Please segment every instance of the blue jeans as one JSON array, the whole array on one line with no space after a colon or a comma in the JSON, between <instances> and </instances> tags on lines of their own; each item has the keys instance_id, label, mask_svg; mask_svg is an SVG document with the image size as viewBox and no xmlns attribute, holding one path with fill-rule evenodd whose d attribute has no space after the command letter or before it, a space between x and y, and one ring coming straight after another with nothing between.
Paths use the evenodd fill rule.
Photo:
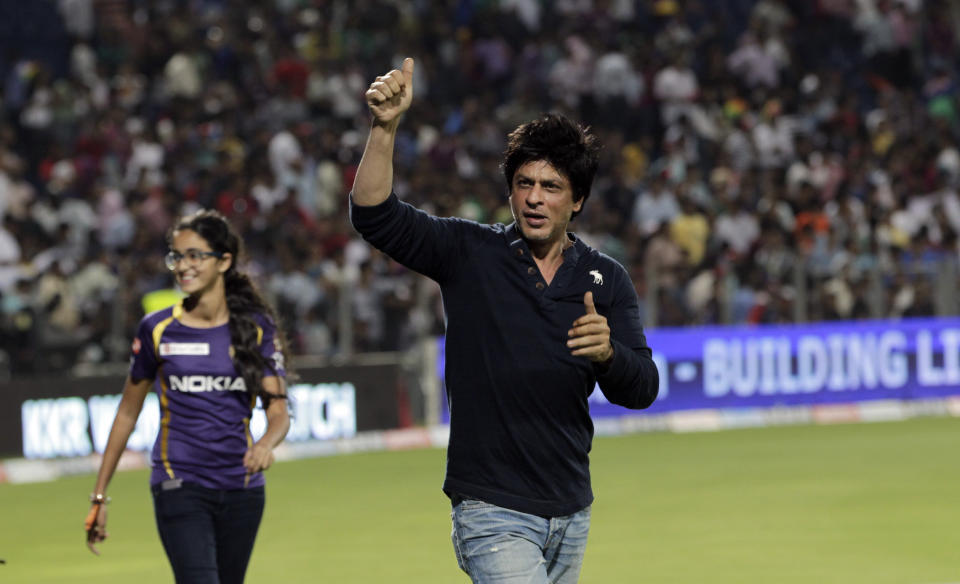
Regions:
<instances>
[{"instance_id":1,"label":"blue jeans","mask_svg":"<svg viewBox=\"0 0 960 584\"><path fill-rule=\"evenodd\" d=\"M477 500L465 499L454 505L452 513L452 539L458 563L461 569L468 574L474 584L575 584L578 579L586 546L590 523L591 507L586 508L572 515L562 517L546 518L507 509Z\"/></svg>"},{"instance_id":2,"label":"blue jeans","mask_svg":"<svg viewBox=\"0 0 960 584\"><path fill-rule=\"evenodd\" d=\"M152 486L158 531L178 584L239 584L243 582L264 508L265 498L263 487L233 490L219 490L186 483L166 490L159 485Z\"/></svg>"}]
</instances>

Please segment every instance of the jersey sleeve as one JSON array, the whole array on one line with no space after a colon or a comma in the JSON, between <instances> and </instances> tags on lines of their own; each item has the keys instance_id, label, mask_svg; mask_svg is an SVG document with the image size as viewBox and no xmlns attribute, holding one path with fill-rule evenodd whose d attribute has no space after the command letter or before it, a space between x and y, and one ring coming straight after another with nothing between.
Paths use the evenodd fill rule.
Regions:
<instances>
[{"instance_id":1,"label":"jersey sleeve","mask_svg":"<svg viewBox=\"0 0 960 584\"><path fill-rule=\"evenodd\" d=\"M135 381L146 379L154 379L157 373L158 363L152 336L152 330L148 321L144 319L139 324L131 346L129 377Z\"/></svg>"},{"instance_id":2,"label":"jersey sleeve","mask_svg":"<svg viewBox=\"0 0 960 584\"><path fill-rule=\"evenodd\" d=\"M263 335L259 348L260 352L267 364L262 375L266 377L286 377L284 357L279 337L276 333L276 328L273 322L268 319L263 319L262 325Z\"/></svg>"}]
</instances>

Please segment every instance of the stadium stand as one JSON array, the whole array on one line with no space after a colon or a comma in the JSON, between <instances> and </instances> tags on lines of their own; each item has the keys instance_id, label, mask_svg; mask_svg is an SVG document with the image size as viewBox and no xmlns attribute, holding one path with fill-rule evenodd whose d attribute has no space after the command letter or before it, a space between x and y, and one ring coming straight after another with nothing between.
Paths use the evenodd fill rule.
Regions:
<instances>
[{"instance_id":1,"label":"stadium stand","mask_svg":"<svg viewBox=\"0 0 960 584\"><path fill-rule=\"evenodd\" d=\"M276 300L296 354L322 355L398 350L418 336L443 330L438 289L360 243L348 224L345 203L369 124L361 97L372 77L404 56L417 57L417 97L398 142L396 193L435 213L491 222L511 221L498 164L507 130L544 110L560 110L592 126L606 145L592 203L573 225L585 239L631 268L648 326L785 322L957 314L957 262L960 251L960 174L957 34L960 6L956 0L668 0L334 1L280 0L248 2L243 10L227 0L64 0L0 5L2 112L0 123L0 364L17 375L123 359L145 296L172 285L162 263L164 233L178 214L199 207L216 207L244 232L249 270Z\"/></svg>"}]
</instances>

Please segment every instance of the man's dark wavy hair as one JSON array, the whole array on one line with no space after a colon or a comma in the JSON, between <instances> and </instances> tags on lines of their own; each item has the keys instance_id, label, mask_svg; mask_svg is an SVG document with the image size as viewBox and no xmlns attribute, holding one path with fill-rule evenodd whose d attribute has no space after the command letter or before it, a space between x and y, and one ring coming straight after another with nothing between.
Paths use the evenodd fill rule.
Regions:
<instances>
[{"instance_id":1,"label":"man's dark wavy hair","mask_svg":"<svg viewBox=\"0 0 960 584\"><path fill-rule=\"evenodd\" d=\"M599 163L599 152L601 147L597 139L588 128L575 123L561 114L547 113L537 119L521 125L508 135L508 143L501 166L509 193L512 188L512 181L517 169L527 162L543 160L547 162L559 172L567 177L571 184L574 202L581 200L585 203L590 194L591 188ZM575 217L580 211L575 211L570 218Z\"/></svg>"},{"instance_id":2,"label":"man's dark wavy hair","mask_svg":"<svg viewBox=\"0 0 960 584\"><path fill-rule=\"evenodd\" d=\"M170 231L167 237L168 244L172 242L173 233L190 229L205 240L216 253L231 253L231 265L224 274L224 283L227 306L229 311L229 328L233 353L232 358L237 370L243 378L248 392L251 396L260 396L264 409L269 406L270 400L279 397L264 391L262 381L265 368L275 370L272 361L263 357L258 346L258 324L254 317L258 314L274 323L278 349L283 356L285 365L290 363L286 342L279 322L272 307L261 295L248 275L237 270L237 264L243 251L242 241L222 214L213 210L201 210L191 215L181 218Z\"/></svg>"}]
</instances>

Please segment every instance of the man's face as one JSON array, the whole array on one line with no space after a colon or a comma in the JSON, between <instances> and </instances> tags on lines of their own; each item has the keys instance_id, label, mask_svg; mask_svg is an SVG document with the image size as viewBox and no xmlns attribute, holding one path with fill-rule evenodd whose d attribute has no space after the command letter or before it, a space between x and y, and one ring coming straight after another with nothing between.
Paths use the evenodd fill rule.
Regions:
<instances>
[{"instance_id":1,"label":"man's face","mask_svg":"<svg viewBox=\"0 0 960 584\"><path fill-rule=\"evenodd\" d=\"M565 235L572 213L580 210L583 200L573 201L573 192L570 180L546 161L538 160L527 162L518 168L512 179L510 199L511 210L524 238L531 244L548 245L561 241Z\"/></svg>"}]
</instances>

